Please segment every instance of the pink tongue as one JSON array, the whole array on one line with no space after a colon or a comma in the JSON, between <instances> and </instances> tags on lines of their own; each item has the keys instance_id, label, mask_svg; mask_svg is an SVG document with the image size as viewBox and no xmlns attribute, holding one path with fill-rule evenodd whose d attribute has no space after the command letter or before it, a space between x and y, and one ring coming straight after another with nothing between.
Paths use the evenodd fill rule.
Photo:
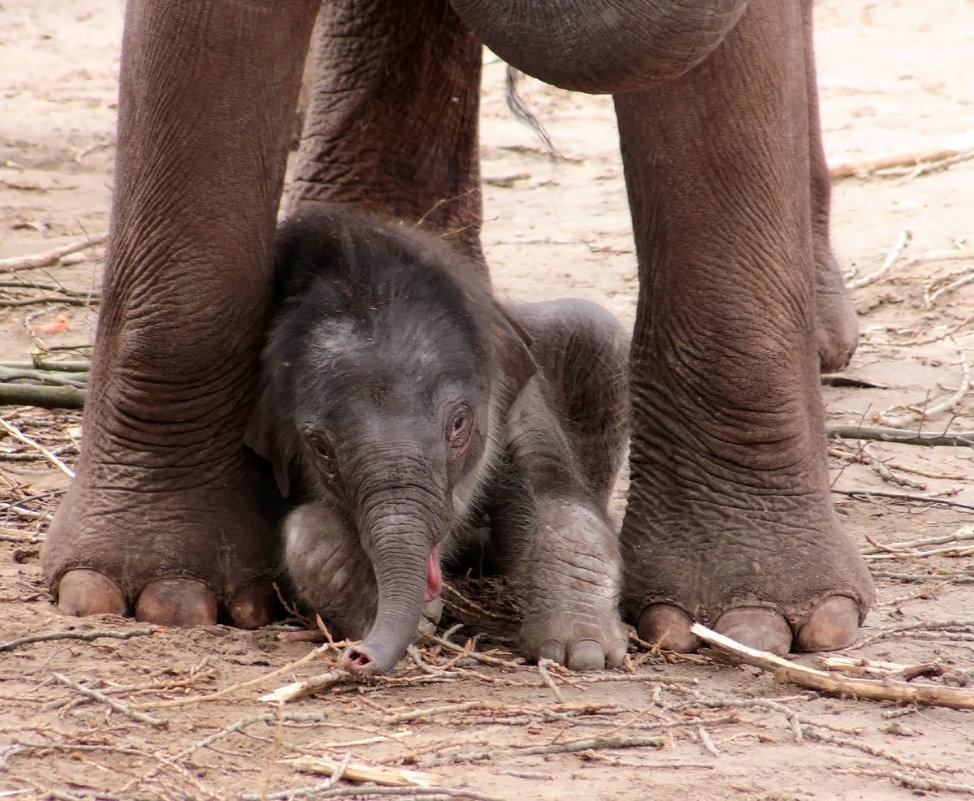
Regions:
<instances>
[{"instance_id":1,"label":"pink tongue","mask_svg":"<svg viewBox=\"0 0 974 801\"><path fill-rule=\"evenodd\" d=\"M439 595L442 585L442 578L439 560L440 545L436 545L432 549L429 560L425 601L429 602L433 600Z\"/></svg>"}]
</instances>

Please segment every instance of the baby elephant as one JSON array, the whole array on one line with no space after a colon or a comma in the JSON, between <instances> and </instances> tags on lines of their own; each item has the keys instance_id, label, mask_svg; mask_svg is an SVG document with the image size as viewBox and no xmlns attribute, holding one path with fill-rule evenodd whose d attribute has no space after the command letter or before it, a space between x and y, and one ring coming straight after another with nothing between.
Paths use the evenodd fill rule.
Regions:
<instances>
[{"instance_id":1,"label":"baby elephant","mask_svg":"<svg viewBox=\"0 0 974 801\"><path fill-rule=\"evenodd\" d=\"M620 665L628 642L616 608L621 581L617 538L606 512L607 500L625 452L628 432L627 335L608 311L586 301L564 300L511 306L499 304L477 278L473 266L429 236L321 204L308 204L280 226L276 244L275 315L263 354L261 395L248 437L253 448L273 463L280 490L300 503L284 520L285 563L298 593L335 631L360 642L345 653L349 668L365 673L388 672L406 652L426 604L441 591L441 566L474 553L514 579L524 613L519 642L528 659L550 658L578 670Z\"/></svg>"}]
</instances>

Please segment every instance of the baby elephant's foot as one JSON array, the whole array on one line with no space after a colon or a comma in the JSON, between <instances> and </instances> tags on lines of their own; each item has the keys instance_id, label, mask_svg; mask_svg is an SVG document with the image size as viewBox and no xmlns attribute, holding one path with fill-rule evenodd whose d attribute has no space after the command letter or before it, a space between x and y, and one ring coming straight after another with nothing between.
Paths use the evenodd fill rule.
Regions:
<instances>
[{"instance_id":1,"label":"baby elephant's foot","mask_svg":"<svg viewBox=\"0 0 974 801\"><path fill-rule=\"evenodd\" d=\"M715 631L750 647L782 655L791 651L821 651L842 649L853 643L858 633L860 618L859 605L849 596L830 596L816 605L803 624L794 632L786 619L776 611L765 607L743 606L730 609L721 614L712 627ZM636 620L637 634L642 640L665 649L683 653L694 651L700 644L700 639L690 631L693 620L689 614L677 606L661 603L647 606Z\"/></svg>"},{"instance_id":2,"label":"baby elephant's foot","mask_svg":"<svg viewBox=\"0 0 974 801\"><path fill-rule=\"evenodd\" d=\"M522 651L530 659L549 658L572 669L589 670L619 666L625 658L628 640L618 609L620 575L616 536L605 517L585 504L559 501L546 506L540 511L535 548L526 563L528 588L524 604L526 611L520 637Z\"/></svg>"},{"instance_id":3,"label":"baby elephant's foot","mask_svg":"<svg viewBox=\"0 0 974 801\"><path fill-rule=\"evenodd\" d=\"M520 646L523 653L531 660L549 659L575 670L595 670L622 665L627 651L627 635L615 606L598 606L579 602L563 605L556 609L533 612L526 616L520 634Z\"/></svg>"}]
</instances>

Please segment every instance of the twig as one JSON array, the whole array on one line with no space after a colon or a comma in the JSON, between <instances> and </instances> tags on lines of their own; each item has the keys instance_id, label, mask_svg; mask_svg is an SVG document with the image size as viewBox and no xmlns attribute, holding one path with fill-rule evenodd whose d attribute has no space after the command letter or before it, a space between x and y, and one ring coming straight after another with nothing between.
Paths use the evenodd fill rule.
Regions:
<instances>
[{"instance_id":1,"label":"twig","mask_svg":"<svg viewBox=\"0 0 974 801\"><path fill-rule=\"evenodd\" d=\"M56 264L62 257L105 243L108 237L107 233L97 236L87 238L81 241L51 249L43 252L27 256L0 259L0 270L9 272L51 266Z\"/></svg>"},{"instance_id":2,"label":"twig","mask_svg":"<svg viewBox=\"0 0 974 801\"><path fill-rule=\"evenodd\" d=\"M912 233L908 230L903 230L893 247L878 269L860 278L852 280L846 283L846 288L850 290L861 288L873 283L885 275L902 255L912 238Z\"/></svg>"},{"instance_id":3,"label":"twig","mask_svg":"<svg viewBox=\"0 0 974 801\"><path fill-rule=\"evenodd\" d=\"M974 785L933 779L892 771L886 771L867 769L837 769L839 773L889 779L907 788L923 792L935 791L958 792L974 794Z\"/></svg>"},{"instance_id":4,"label":"twig","mask_svg":"<svg viewBox=\"0 0 974 801\"><path fill-rule=\"evenodd\" d=\"M703 725L700 725L697 730L702 744L705 750L713 756L718 757L720 753L706 729Z\"/></svg>"},{"instance_id":5,"label":"twig","mask_svg":"<svg viewBox=\"0 0 974 801\"><path fill-rule=\"evenodd\" d=\"M153 702L141 705L141 709L155 709L176 707L217 700L221 699L235 692L263 683L292 671L311 661L331 647L328 643L311 651L300 659L262 676L243 682L235 684L217 692L201 696L196 696L164 701Z\"/></svg>"},{"instance_id":6,"label":"twig","mask_svg":"<svg viewBox=\"0 0 974 801\"><path fill-rule=\"evenodd\" d=\"M0 365L0 382L9 382L25 380L39 382L46 385L62 386L66 385L81 389L85 388L87 382L86 376L75 373L61 373L50 371L44 371L31 368L10 368Z\"/></svg>"},{"instance_id":7,"label":"twig","mask_svg":"<svg viewBox=\"0 0 974 801\"><path fill-rule=\"evenodd\" d=\"M905 583L922 583L934 580L938 580L950 584L974 584L974 573L963 571L950 571L927 575L919 575L907 573L871 570L871 574L875 577L891 579Z\"/></svg>"},{"instance_id":8,"label":"twig","mask_svg":"<svg viewBox=\"0 0 974 801\"><path fill-rule=\"evenodd\" d=\"M341 763L324 757L311 757L305 756L280 760L298 772L342 777L352 782L369 782L385 786L404 787L414 786L423 787L435 787L443 785L443 778L439 775L397 768L350 763L350 752Z\"/></svg>"},{"instance_id":9,"label":"twig","mask_svg":"<svg viewBox=\"0 0 974 801\"><path fill-rule=\"evenodd\" d=\"M41 386L33 385L0 383L0 406L31 406L48 409L83 409L87 391L71 386Z\"/></svg>"},{"instance_id":10,"label":"twig","mask_svg":"<svg viewBox=\"0 0 974 801\"><path fill-rule=\"evenodd\" d=\"M0 418L0 426L17 439L40 452L49 461L71 478L75 478L75 473L56 456L43 446L28 437L22 433L14 426L2 418Z\"/></svg>"},{"instance_id":11,"label":"twig","mask_svg":"<svg viewBox=\"0 0 974 801\"><path fill-rule=\"evenodd\" d=\"M312 786L279 791L265 796L251 793L240 796L243 801L279 801L295 798L330 798L353 797L360 798L364 795L373 796L390 796L398 798L420 798L424 797L472 799L474 801L505 801L494 796L489 796L469 790L441 787L428 788L424 787L351 787L333 788L328 781Z\"/></svg>"},{"instance_id":12,"label":"twig","mask_svg":"<svg viewBox=\"0 0 974 801\"><path fill-rule=\"evenodd\" d=\"M958 355L958 364L961 374L957 390L942 402L926 408L911 409L909 414L899 415L878 414L874 415L875 421L883 425L898 428L918 420L926 420L942 412L953 410L961 401L970 389L970 373L965 354L951 337L945 337L956 350Z\"/></svg>"},{"instance_id":13,"label":"twig","mask_svg":"<svg viewBox=\"0 0 974 801\"><path fill-rule=\"evenodd\" d=\"M926 631L974 628L974 621L958 620L947 620L945 621L927 621L919 623L907 623L890 626L872 634L856 643L854 648L860 648L896 634L921 629Z\"/></svg>"},{"instance_id":14,"label":"twig","mask_svg":"<svg viewBox=\"0 0 974 801\"><path fill-rule=\"evenodd\" d=\"M559 703L564 703L564 698L560 690L551 675L549 667L558 664L549 659L540 659L537 665L537 669L542 680L553 692Z\"/></svg>"},{"instance_id":15,"label":"twig","mask_svg":"<svg viewBox=\"0 0 974 801\"><path fill-rule=\"evenodd\" d=\"M421 632L424 638L441 646L455 652L464 652L466 656L485 664L491 664L511 669L517 668L520 664L520 660L505 660L475 651L471 650L468 653L464 648L436 635L425 632Z\"/></svg>"},{"instance_id":16,"label":"twig","mask_svg":"<svg viewBox=\"0 0 974 801\"><path fill-rule=\"evenodd\" d=\"M861 497L868 498L872 496L916 503L924 503L968 510L974 510L974 505L950 500L929 495L910 494L868 489L861 489L845 490L832 488L831 493L852 497Z\"/></svg>"},{"instance_id":17,"label":"twig","mask_svg":"<svg viewBox=\"0 0 974 801\"><path fill-rule=\"evenodd\" d=\"M862 698L873 700L888 700L904 703L926 704L959 709L974 709L974 690L902 682L838 679L825 672L791 663L771 653L750 648L696 623L691 626L691 632L710 644L736 655L748 663L773 672L776 682L797 684L841 697Z\"/></svg>"},{"instance_id":18,"label":"twig","mask_svg":"<svg viewBox=\"0 0 974 801\"><path fill-rule=\"evenodd\" d=\"M903 767L916 768L938 772L948 772L961 769L921 762L898 756L883 749L853 740L835 735L818 729L814 724L806 724L805 731L806 737L826 743L855 749L867 754L889 760Z\"/></svg>"},{"instance_id":19,"label":"twig","mask_svg":"<svg viewBox=\"0 0 974 801\"><path fill-rule=\"evenodd\" d=\"M55 672L53 676L58 682L90 698L106 704L113 709L136 721L159 727L164 727L168 725L167 721L140 712L96 690L87 687L59 673Z\"/></svg>"},{"instance_id":20,"label":"twig","mask_svg":"<svg viewBox=\"0 0 974 801\"><path fill-rule=\"evenodd\" d=\"M927 491L927 485L895 474L889 465L887 464L869 448L865 441L860 441L859 446L859 451L868 461L870 466L883 480L893 484L923 491Z\"/></svg>"},{"instance_id":21,"label":"twig","mask_svg":"<svg viewBox=\"0 0 974 801\"><path fill-rule=\"evenodd\" d=\"M842 439L860 439L911 445L932 446L961 446L974 447L974 432L956 432L952 434L916 431L898 428L865 427L854 425L829 425L826 429L826 435L831 438Z\"/></svg>"},{"instance_id":22,"label":"twig","mask_svg":"<svg viewBox=\"0 0 974 801\"><path fill-rule=\"evenodd\" d=\"M476 709L488 708L484 702L476 701L471 701L460 703L412 710L387 717L384 722L389 725L394 725L409 721L427 718L446 713L459 713Z\"/></svg>"},{"instance_id":23,"label":"twig","mask_svg":"<svg viewBox=\"0 0 974 801\"><path fill-rule=\"evenodd\" d=\"M302 681L288 684L260 697L261 701L272 703L284 703L334 686L346 684L361 683L363 679L349 672L336 670L314 676Z\"/></svg>"},{"instance_id":24,"label":"twig","mask_svg":"<svg viewBox=\"0 0 974 801\"><path fill-rule=\"evenodd\" d=\"M449 764L459 764L491 759L499 761L525 755L548 755L556 753L576 753L580 751L647 747L660 749L666 745L663 737L633 737L616 735L611 736L522 748L492 749L434 757L420 762L420 766L424 768L437 767Z\"/></svg>"},{"instance_id":25,"label":"twig","mask_svg":"<svg viewBox=\"0 0 974 801\"><path fill-rule=\"evenodd\" d=\"M86 641L93 641L100 638L129 639L134 637L151 635L164 630L163 627L154 626L146 628L132 629L121 631L110 631L102 630L83 632L70 631L66 632L56 632L31 635L13 640L0 644L0 652L11 651L23 645L60 639L70 639Z\"/></svg>"},{"instance_id":26,"label":"twig","mask_svg":"<svg viewBox=\"0 0 974 801\"><path fill-rule=\"evenodd\" d=\"M866 178L877 171L900 167L908 167L912 168L921 167L928 163L932 166L941 164L962 157L970 158L974 156L974 151L963 152L952 149L939 149L912 153L896 154L866 159L856 162L847 161L834 164L829 167L830 177L834 180L852 177Z\"/></svg>"}]
</instances>

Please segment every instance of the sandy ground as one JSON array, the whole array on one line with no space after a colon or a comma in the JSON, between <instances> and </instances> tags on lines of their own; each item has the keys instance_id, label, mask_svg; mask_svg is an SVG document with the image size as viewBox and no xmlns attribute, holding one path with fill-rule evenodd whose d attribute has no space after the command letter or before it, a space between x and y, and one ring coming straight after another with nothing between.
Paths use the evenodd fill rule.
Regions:
<instances>
[{"instance_id":1,"label":"sandy ground","mask_svg":"<svg viewBox=\"0 0 974 801\"><path fill-rule=\"evenodd\" d=\"M583 678L516 664L491 664L428 642L393 678L370 688L341 687L276 708L259 700L263 692L329 669L331 654L294 666L313 647L280 629L159 631L115 618L76 620L58 616L40 581L38 552L48 516L68 479L35 449L0 431L0 796L17 798L217 798L378 797L380 792L302 772L299 756L418 770L441 777L449 798L578 799L889 799L974 793L974 720L970 711L834 698L782 683L753 667L719 664L709 657L675 659L634 651L629 669ZM974 287L957 285L973 271L974 161L960 161L944 169L835 180L834 241L851 279L869 277L909 231L912 237L884 276L853 291L864 336L848 373L864 385L824 387L830 425L890 425L914 431L957 433L974 429L974 402L966 391L974 337ZM4 0L0 5L0 260L39 252L106 231L111 188L120 3L109 0ZM576 294L599 300L628 322L635 307L635 263L609 101L527 84L524 94L569 160L551 162L503 106L503 65L486 67L483 134L486 211L485 243L499 290L517 299ZM880 597L861 639L846 655L907 665L930 664L928 682L936 687L974 685L974 488L969 447L862 444L855 438L833 444L836 507L875 571ZM865 5L826 0L818 4L818 47L826 145L832 165L888 155L974 148L974 105L967 89L974 66L974 2L914 0ZM52 268L0 274L0 360L25 362L38 347L83 358L92 336L103 251L97 247ZM449 635L461 647L477 632L489 632L476 649L510 663L510 624L495 604L491 618L453 592L446 594L449 616L466 624ZM72 463L78 414L5 406L2 417ZM478 585L459 589L489 607L492 594ZM7 646L6 641L45 633L57 638ZM85 632L107 634L91 641L66 638ZM941 542L889 547L931 538Z\"/></svg>"}]
</instances>

